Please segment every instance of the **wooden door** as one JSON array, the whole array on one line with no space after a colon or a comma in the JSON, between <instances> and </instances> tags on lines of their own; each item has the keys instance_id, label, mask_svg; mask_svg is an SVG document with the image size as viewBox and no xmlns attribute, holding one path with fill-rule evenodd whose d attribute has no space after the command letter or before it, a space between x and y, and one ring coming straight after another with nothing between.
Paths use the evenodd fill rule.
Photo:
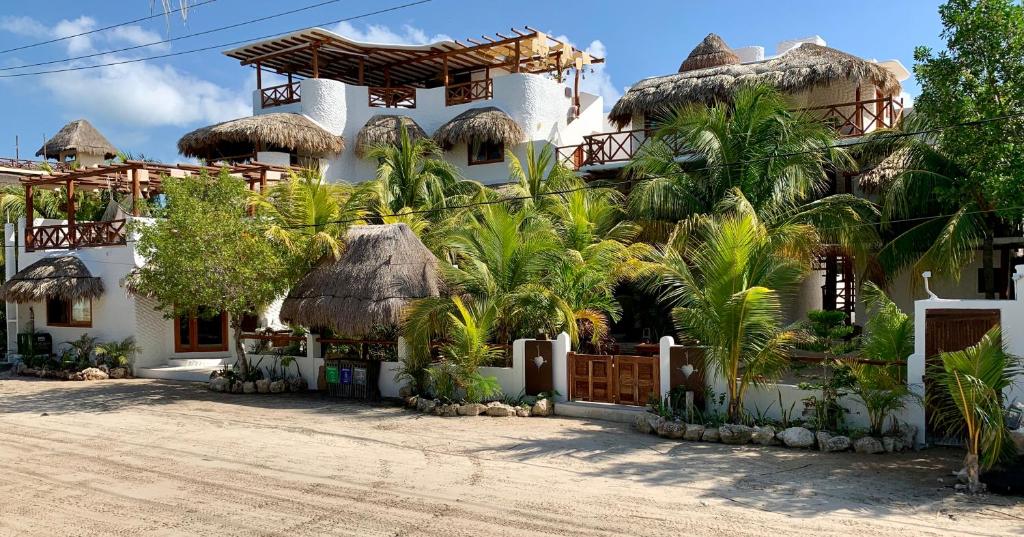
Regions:
<instances>
[{"instance_id":1,"label":"wooden door","mask_svg":"<svg viewBox=\"0 0 1024 537\"><path fill-rule=\"evenodd\" d=\"M614 394L612 370L612 357L608 355L590 355L569 353L568 357L569 379L569 399L596 402L603 402L614 403Z\"/></svg>"},{"instance_id":2,"label":"wooden door","mask_svg":"<svg viewBox=\"0 0 1024 537\"><path fill-rule=\"evenodd\" d=\"M626 405L645 406L651 398L660 399L660 369L658 357L640 356L615 356L613 362L616 382L615 402Z\"/></svg>"},{"instance_id":3,"label":"wooden door","mask_svg":"<svg viewBox=\"0 0 1024 537\"><path fill-rule=\"evenodd\" d=\"M933 394L933 383L926 371L939 362L939 354L943 352L952 352L959 351L978 343L989 330L1000 323L1000 310L960 309L933 309L926 312L926 339L925 343L926 361L925 389L927 394ZM931 405L925 405L927 430L931 433Z\"/></svg>"},{"instance_id":4,"label":"wooden door","mask_svg":"<svg viewBox=\"0 0 1024 537\"><path fill-rule=\"evenodd\" d=\"M554 390L552 361L553 355L553 342L549 340L526 340L525 345L525 390L527 395L537 395L541 393L550 393Z\"/></svg>"}]
</instances>

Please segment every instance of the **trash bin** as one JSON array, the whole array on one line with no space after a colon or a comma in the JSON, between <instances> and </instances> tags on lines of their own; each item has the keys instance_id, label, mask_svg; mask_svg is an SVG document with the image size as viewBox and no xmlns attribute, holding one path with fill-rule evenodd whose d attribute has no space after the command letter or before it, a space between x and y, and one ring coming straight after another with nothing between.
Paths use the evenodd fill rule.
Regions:
<instances>
[{"instance_id":1,"label":"trash bin","mask_svg":"<svg viewBox=\"0 0 1024 537\"><path fill-rule=\"evenodd\" d=\"M324 362L328 396L368 401L375 401L380 399L379 383L380 367L380 362L372 360L328 358Z\"/></svg>"},{"instance_id":2,"label":"trash bin","mask_svg":"<svg viewBox=\"0 0 1024 537\"><path fill-rule=\"evenodd\" d=\"M17 334L17 344L18 354L24 356L51 356L53 349L52 336L48 333L38 332L32 333L27 332Z\"/></svg>"}]
</instances>

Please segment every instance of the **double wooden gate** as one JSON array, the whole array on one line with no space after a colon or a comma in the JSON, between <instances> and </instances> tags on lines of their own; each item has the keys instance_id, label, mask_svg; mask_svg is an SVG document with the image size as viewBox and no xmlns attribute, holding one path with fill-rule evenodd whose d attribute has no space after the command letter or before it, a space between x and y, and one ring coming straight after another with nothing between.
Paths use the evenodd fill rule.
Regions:
<instances>
[{"instance_id":1,"label":"double wooden gate","mask_svg":"<svg viewBox=\"0 0 1024 537\"><path fill-rule=\"evenodd\" d=\"M660 399L660 369L658 357L612 355L595 355L568 353L568 363L569 399L640 406L646 405L651 398Z\"/></svg>"}]
</instances>

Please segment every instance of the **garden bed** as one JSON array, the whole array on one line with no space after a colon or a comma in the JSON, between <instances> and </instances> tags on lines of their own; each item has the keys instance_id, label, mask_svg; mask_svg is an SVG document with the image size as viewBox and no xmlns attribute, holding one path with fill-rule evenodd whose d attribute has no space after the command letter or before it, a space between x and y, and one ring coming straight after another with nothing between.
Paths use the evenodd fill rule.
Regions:
<instances>
[{"instance_id":1,"label":"garden bed","mask_svg":"<svg viewBox=\"0 0 1024 537\"><path fill-rule=\"evenodd\" d=\"M21 376L74 381L83 381L132 378L132 373L130 367L120 367L108 368L105 364L93 367L67 369L46 367L34 368L23 363L19 363L14 366L14 374Z\"/></svg>"},{"instance_id":2,"label":"garden bed","mask_svg":"<svg viewBox=\"0 0 1024 537\"><path fill-rule=\"evenodd\" d=\"M415 396L409 396L404 399L406 406L424 414L428 414L446 417L471 416L510 417L544 417L552 415L554 402L549 398L539 398L531 403L525 400L513 405L498 401L493 401L486 403L447 403L437 399Z\"/></svg>"},{"instance_id":3,"label":"garden bed","mask_svg":"<svg viewBox=\"0 0 1024 537\"><path fill-rule=\"evenodd\" d=\"M210 390L216 392L241 394L299 392L304 392L308 390L308 384L305 378L299 377L294 377L275 379L261 379L253 381L243 381L214 373L207 386Z\"/></svg>"}]
</instances>

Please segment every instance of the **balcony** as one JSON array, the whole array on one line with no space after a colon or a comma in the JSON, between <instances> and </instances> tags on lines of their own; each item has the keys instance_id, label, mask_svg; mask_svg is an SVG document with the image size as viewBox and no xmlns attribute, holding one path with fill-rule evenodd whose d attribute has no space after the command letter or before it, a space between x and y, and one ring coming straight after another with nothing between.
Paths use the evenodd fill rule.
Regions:
<instances>
[{"instance_id":1,"label":"balcony","mask_svg":"<svg viewBox=\"0 0 1024 537\"><path fill-rule=\"evenodd\" d=\"M831 126L841 138L861 136L878 129L895 127L901 119L903 110L903 99L896 96L876 99L820 106L794 110L794 112L803 112L817 118ZM557 147L559 163L576 170L585 167L628 162L634 158L654 133L651 128L585 135L581 144L572 146ZM676 152L681 155L686 152L680 147L675 147Z\"/></svg>"},{"instance_id":2,"label":"balcony","mask_svg":"<svg viewBox=\"0 0 1024 537\"><path fill-rule=\"evenodd\" d=\"M446 106L450 106L469 103L475 101L492 99L494 94L493 85L493 79L487 77L487 79L451 84L445 87L445 100Z\"/></svg>"},{"instance_id":3,"label":"balcony","mask_svg":"<svg viewBox=\"0 0 1024 537\"><path fill-rule=\"evenodd\" d=\"M293 103L300 102L301 98L300 91L300 83L298 81L276 86L269 87L260 89L262 108L268 108Z\"/></svg>"},{"instance_id":4,"label":"balcony","mask_svg":"<svg viewBox=\"0 0 1024 537\"><path fill-rule=\"evenodd\" d=\"M368 107L400 108L416 109L416 87L368 87Z\"/></svg>"},{"instance_id":5,"label":"balcony","mask_svg":"<svg viewBox=\"0 0 1024 537\"><path fill-rule=\"evenodd\" d=\"M73 249L85 247L113 246L126 244L126 228L127 220L121 220L90 222L77 222L70 224L45 225L27 228L25 234L25 241L26 251L54 249Z\"/></svg>"}]
</instances>

